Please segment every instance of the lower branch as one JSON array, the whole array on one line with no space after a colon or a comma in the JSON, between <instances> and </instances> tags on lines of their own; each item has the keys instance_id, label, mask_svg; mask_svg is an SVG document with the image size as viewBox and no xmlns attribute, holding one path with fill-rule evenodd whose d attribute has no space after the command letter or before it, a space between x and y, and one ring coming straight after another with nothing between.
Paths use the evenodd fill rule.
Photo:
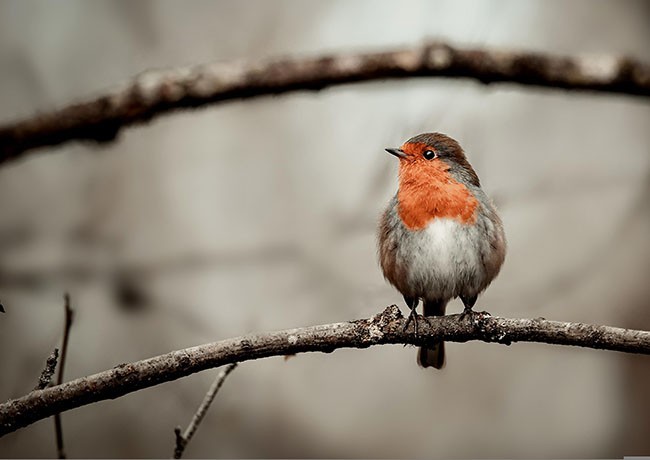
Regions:
<instances>
[{"instance_id":1,"label":"lower branch","mask_svg":"<svg viewBox=\"0 0 650 460\"><path fill-rule=\"evenodd\" d=\"M650 355L650 332L579 323L570 323L537 319L513 319L493 317L486 313L478 313L461 320L458 315L418 319L419 336L415 338L412 328L404 332L405 320L397 306L393 305L371 318L348 322L307 327L267 333L253 334L176 351L140 361L116 366L112 369L42 390L37 390L17 399L0 404L0 437L57 413L104 400L117 398L129 393L183 377L204 370L234 363L274 356L280 356L306 352L331 352L340 348L363 348L383 344L406 344L419 345L439 341L465 342L475 340L509 345L514 342L533 342L584 347Z\"/></svg>"}]
</instances>

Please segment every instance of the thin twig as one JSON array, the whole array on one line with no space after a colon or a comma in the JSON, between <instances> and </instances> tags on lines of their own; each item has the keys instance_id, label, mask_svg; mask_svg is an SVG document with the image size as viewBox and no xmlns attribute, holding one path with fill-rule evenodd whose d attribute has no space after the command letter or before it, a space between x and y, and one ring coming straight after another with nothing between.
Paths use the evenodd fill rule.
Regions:
<instances>
[{"instance_id":1,"label":"thin twig","mask_svg":"<svg viewBox=\"0 0 650 460\"><path fill-rule=\"evenodd\" d=\"M633 330L606 326L553 321L542 319L514 319L495 317L483 313L464 320L457 315L420 319L418 337L414 336L412 329L404 331L405 320L397 306L393 305L371 318L354 321L248 335L175 351L140 361L120 365L105 371L42 390L34 391L22 397L0 404L0 436L16 430L57 413L108 399L112 399L201 371L234 363L274 356L282 356L306 352L331 352L340 348L363 348L384 344L404 344L421 345L438 341L465 342L475 340L509 345L514 342L533 342L574 346L650 355L650 331Z\"/></svg>"},{"instance_id":2,"label":"thin twig","mask_svg":"<svg viewBox=\"0 0 650 460\"><path fill-rule=\"evenodd\" d=\"M34 389L36 390L43 389L49 386L51 383L52 376L54 375L56 368L58 359L59 349L55 347L53 351L49 356L46 361L46 365L41 374L37 385Z\"/></svg>"},{"instance_id":3,"label":"thin twig","mask_svg":"<svg viewBox=\"0 0 650 460\"><path fill-rule=\"evenodd\" d=\"M573 90L618 93L639 96L650 96L650 64L624 56L561 56L543 53L510 50L457 48L445 43L435 42L402 50L367 53L345 53L308 57L276 59L248 62L223 62L166 70L149 71L118 88L96 98L0 127L0 163L19 157L27 150L74 140L113 141L123 127L145 122L161 114L179 109L195 107L236 99L244 99L304 90L317 91L330 86L375 80L420 77L470 78L485 84L503 82Z\"/></svg>"},{"instance_id":4,"label":"thin twig","mask_svg":"<svg viewBox=\"0 0 650 460\"><path fill-rule=\"evenodd\" d=\"M57 380L57 386L60 386L63 382L64 370L66 361L68 345L70 330L72 325L74 313L70 304L70 295L67 293L64 294L65 318L64 331L62 346L61 357L58 369ZM60 411L54 414L56 440L58 459L65 459L66 455L64 447L62 424Z\"/></svg>"},{"instance_id":5,"label":"thin twig","mask_svg":"<svg viewBox=\"0 0 650 460\"><path fill-rule=\"evenodd\" d=\"M237 367L238 363L232 363L220 372L213 382L187 428L181 435L181 427L177 426L174 430L175 436L175 442L174 459L180 459L187 445L191 440L213 401L217 393L230 373Z\"/></svg>"}]
</instances>

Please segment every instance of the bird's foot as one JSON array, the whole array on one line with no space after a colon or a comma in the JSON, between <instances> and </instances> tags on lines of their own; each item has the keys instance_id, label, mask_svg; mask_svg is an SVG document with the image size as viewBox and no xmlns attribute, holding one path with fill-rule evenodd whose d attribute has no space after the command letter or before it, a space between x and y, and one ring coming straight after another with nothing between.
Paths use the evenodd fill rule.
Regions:
<instances>
[{"instance_id":1,"label":"bird's foot","mask_svg":"<svg viewBox=\"0 0 650 460\"><path fill-rule=\"evenodd\" d=\"M418 315L415 309L411 309L409 316L407 318L405 323L403 327L403 332L406 332L411 321L413 321L414 325L414 335L417 339L418 333Z\"/></svg>"},{"instance_id":2,"label":"bird's foot","mask_svg":"<svg viewBox=\"0 0 650 460\"><path fill-rule=\"evenodd\" d=\"M463 311L460 315L460 321L467 320L475 322L480 321L488 317L491 317L491 314L486 311L475 312L472 308L465 307Z\"/></svg>"},{"instance_id":3,"label":"bird's foot","mask_svg":"<svg viewBox=\"0 0 650 460\"><path fill-rule=\"evenodd\" d=\"M463 311L460 315L460 320L462 321L468 318L471 322L472 321L478 313L474 312L471 307L465 307Z\"/></svg>"}]
</instances>

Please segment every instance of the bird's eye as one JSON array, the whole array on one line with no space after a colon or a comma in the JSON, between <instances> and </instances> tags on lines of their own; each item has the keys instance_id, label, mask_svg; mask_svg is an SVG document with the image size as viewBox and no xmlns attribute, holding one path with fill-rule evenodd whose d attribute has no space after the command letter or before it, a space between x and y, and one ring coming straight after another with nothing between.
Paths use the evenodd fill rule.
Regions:
<instances>
[{"instance_id":1,"label":"bird's eye","mask_svg":"<svg viewBox=\"0 0 650 460\"><path fill-rule=\"evenodd\" d=\"M423 153L423 157L428 160L434 159L436 156L435 152L431 150L427 150Z\"/></svg>"}]
</instances>

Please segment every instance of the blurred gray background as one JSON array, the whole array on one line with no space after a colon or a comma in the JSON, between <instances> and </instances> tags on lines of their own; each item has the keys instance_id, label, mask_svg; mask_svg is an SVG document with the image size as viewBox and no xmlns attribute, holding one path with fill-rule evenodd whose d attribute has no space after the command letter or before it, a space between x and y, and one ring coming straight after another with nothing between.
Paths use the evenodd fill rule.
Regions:
<instances>
[{"instance_id":1,"label":"blurred gray background","mask_svg":"<svg viewBox=\"0 0 650 460\"><path fill-rule=\"evenodd\" d=\"M502 316L535 317L650 329L650 200L650 106L645 98L554 91L505 85L487 87L468 80L418 79L341 86L323 91L229 103L166 116L123 132L116 143L104 146L74 143L40 152L0 169L0 299L8 311L0 317L0 400L20 396L34 387L47 356L62 338L63 292L69 289L76 313L65 374L70 379L176 349L248 333L366 317L402 299L383 279L376 260L375 225L381 210L396 188L397 163L382 150L423 131L442 131L459 140L503 216L510 249L500 276L479 300L477 307ZM415 364L415 348L394 346L246 362L231 375L186 453L187 457L583 457L617 457L650 452L650 362L648 357L534 344L499 345L472 343L448 345L448 364L443 372L424 371ZM100 93L144 70L220 60L418 45L428 38L446 39L458 45L516 47L560 53L625 53L650 61L650 3L646 1L245 1L0 1L0 124ZM73 457L167 457L172 454L174 425L186 425L218 370L208 372L63 414L67 453ZM55 457L53 421L45 420L0 439L1 457Z\"/></svg>"}]
</instances>

